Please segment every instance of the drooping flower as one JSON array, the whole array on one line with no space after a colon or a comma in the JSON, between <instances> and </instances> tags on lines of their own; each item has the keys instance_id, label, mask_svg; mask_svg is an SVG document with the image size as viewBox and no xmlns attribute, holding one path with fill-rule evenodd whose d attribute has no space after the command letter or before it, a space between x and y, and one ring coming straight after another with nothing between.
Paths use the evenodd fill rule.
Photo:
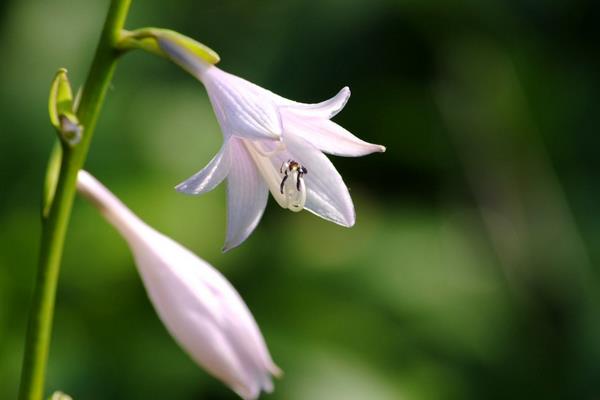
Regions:
<instances>
[{"instance_id":1,"label":"drooping flower","mask_svg":"<svg viewBox=\"0 0 600 400\"><path fill-rule=\"evenodd\" d=\"M128 243L149 297L160 318L172 336L194 361L228 385L244 399L256 399L262 390L270 393L273 389L271 375L279 375L280 371L271 358L262 335L250 311L237 292L221 273L187 249L144 223L89 173L80 170L77 182L78 191L95 205L112 225L118 230Z\"/></svg>"},{"instance_id":2,"label":"drooping flower","mask_svg":"<svg viewBox=\"0 0 600 400\"><path fill-rule=\"evenodd\" d=\"M178 191L189 194L200 194L212 190L227 177L228 214L227 233L224 251L238 246L250 235L260 220L266 206L269 191L281 207L296 211L307 210L325 219L346 227L352 226L355 221L354 207L347 188L337 170L323 153L352 157L386 151L384 146L368 143L358 138L331 120L345 105L351 95L347 86L331 99L317 104L303 104L286 99L243 79L223 71L217 67L208 63L176 43L158 38L158 42L165 53L204 84L224 136L223 146L206 167L176 187Z\"/></svg>"}]
</instances>

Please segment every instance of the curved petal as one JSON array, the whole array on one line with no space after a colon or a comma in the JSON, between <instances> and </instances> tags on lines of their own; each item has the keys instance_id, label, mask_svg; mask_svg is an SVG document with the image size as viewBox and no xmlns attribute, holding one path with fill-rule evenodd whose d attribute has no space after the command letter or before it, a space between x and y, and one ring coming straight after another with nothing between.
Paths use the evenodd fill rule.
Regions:
<instances>
[{"instance_id":1,"label":"curved petal","mask_svg":"<svg viewBox=\"0 0 600 400\"><path fill-rule=\"evenodd\" d=\"M227 236L223 251L227 251L241 244L254 230L261 218L268 200L268 188L247 151L240 139L232 138L230 142L231 160L231 168L228 178L227 193L228 201Z\"/></svg>"},{"instance_id":2,"label":"curved petal","mask_svg":"<svg viewBox=\"0 0 600 400\"><path fill-rule=\"evenodd\" d=\"M176 186L175 189L180 192L187 194L194 195L205 193L212 190L223 181L229 172L231 160L230 161L229 140L226 140L217 154L212 159L207 166L200 171Z\"/></svg>"},{"instance_id":3,"label":"curved petal","mask_svg":"<svg viewBox=\"0 0 600 400\"><path fill-rule=\"evenodd\" d=\"M354 157L361 156L377 152L385 152L384 146L369 143L360 139L336 123L327 119L320 119L309 117L304 117L288 110L281 110L284 123L284 136L289 133L302 138L315 147L329 154L341 156Z\"/></svg>"},{"instance_id":4,"label":"curved petal","mask_svg":"<svg viewBox=\"0 0 600 400\"><path fill-rule=\"evenodd\" d=\"M301 138L290 134L284 137L288 150L277 154L273 161L277 167L290 158L295 160L304 166L308 172L304 177L304 181L307 193L305 209L327 220L346 227L352 227L355 222L355 210L349 192L339 173L329 159L320 151Z\"/></svg>"},{"instance_id":5,"label":"curved petal","mask_svg":"<svg viewBox=\"0 0 600 400\"><path fill-rule=\"evenodd\" d=\"M311 104L296 102L277 95L277 103L281 106L289 109L301 115L308 116L313 116L330 119L339 113L344 107L349 99L351 93L349 88L346 86L339 91L335 96L323 102Z\"/></svg>"},{"instance_id":6,"label":"curved petal","mask_svg":"<svg viewBox=\"0 0 600 400\"><path fill-rule=\"evenodd\" d=\"M282 132L282 124L278 109L273 101L272 93L243 79L223 71L214 66L207 69L200 77L206 88L210 99L222 129L226 135L231 134L250 139L278 139Z\"/></svg>"}]
</instances>

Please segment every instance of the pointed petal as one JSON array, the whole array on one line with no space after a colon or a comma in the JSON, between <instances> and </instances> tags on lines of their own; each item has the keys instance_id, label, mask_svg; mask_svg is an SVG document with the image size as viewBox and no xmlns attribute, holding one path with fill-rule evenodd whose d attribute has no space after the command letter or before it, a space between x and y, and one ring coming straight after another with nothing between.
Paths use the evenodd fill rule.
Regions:
<instances>
[{"instance_id":1,"label":"pointed petal","mask_svg":"<svg viewBox=\"0 0 600 400\"><path fill-rule=\"evenodd\" d=\"M224 134L231 134L250 139L279 139L282 133L282 124L278 109L274 102L274 96L271 92L243 79L223 71L216 67L211 66L199 77L204 84Z\"/></svg>"},{"instance_id":2,"label":"pointed petal","mask_svg":"<svg viewBox=\"0 0 600 400\"><path fill-rule=\"evenodd\" d=\"M344 107L349 99L351 93L349 87L344 87L333 97L323 102L311 104L296 102L277 95L277 101L281 106L289 109L303 116L312 116L330 119L341 111Z\"/></svg>"},{"instance_id":3,"label":"pointed petal","mask_svg":"<svg viewBox=\"0 0 600 400\"><path fill-rule=\"evenodd\" d=\"M195 195L205 193L214 189L217 185L223 181L229 172L230 167L229 140L226 140L217 154L213 158L206 167L191 177L181 183L174 188L178 191L186 194Z\"/></svg>"},{"instance_id":4,"label":"pointed petal","mask_svg":"<svg viewBox=\"0 0 600 400\"><path fill-rule=\"evenodd\" d=\"M279 165L289 159L296 160L308 169L308 173L303 177L307 193L305 209L327 220L346 227L354 226L355 220L355 210L349 192L339 173L329 159L320 151L301 138L291 134L284 137L284 139L289 151L280 152L274 159L274 165Z\"/></svg>"},{"instance_id":5,"label":"pointed petal","mask_svg":"<svg viewBox=\"0 0 600 400\"><path fill-rule=\"evenodd\" d=\"M341 156L354 157L366 155L375 152L384 152L386 147L369 143L360 139L336 123L327 119L320 119L300 116L295 112L291 112L287 110L281 111L284 122L285 136L288 132L304 139L312 145L326 153Z\"/></svg>"},{"instance_id":6,"label":"pointed petal","mask_svg":"<svg viewBox=\"0 0 600 400\"><path fill-rule=\"evenodd\" d=\"M223 251L227 251L241 244L252 232L256 227L262 216L268 200L268 190L265 183L240 139L232 138L230 142L231 150L231 167L227 184L228 200L227 235Z\"/></svg>"}]
</instances>

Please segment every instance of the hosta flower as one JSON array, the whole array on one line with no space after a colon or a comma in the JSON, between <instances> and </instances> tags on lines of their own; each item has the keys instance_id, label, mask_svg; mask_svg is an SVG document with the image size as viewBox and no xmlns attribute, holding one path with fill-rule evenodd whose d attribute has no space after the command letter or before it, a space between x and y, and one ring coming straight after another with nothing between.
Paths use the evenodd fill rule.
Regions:
<instances>
[{"instance_id":1,"label":"hosta flower","mask_svg":"<svg viewBox=\"0 0 600 400\"><path fill-rule=\"evenodd\" d=\"M358 156L385 151L384 147L361 140L331 120L345 105L350 95L350 90L346 87L331 99L317 104L303 104L286 99L234 75L230 74L203 60L176 43L159 39L160 46L174 61L193 74L204 84L224 136L223 146L206 167L176 187L178 191L190 194L200 194L211 190L227 177L228 215L225 251L242 243L256 227L265 209L269 191L281 207L295 211L305 209L325 219L347 227L352 226L355 221L354 207L347 188L337 170L323 153L341 156Z\"/></svg>"},{"instance_id":2,"label":"hosta flower","mask_svg":"<svg viewBox=\"0 0 600 400\"><path fill-rule=\"evenodd\" d=\"M263 338L253 317L240 296L229 282L213 267L179 244L145 224L99 182L85 171L79 171L77 183L78 191L94 203L106 218L123 236L129 244L149 297L163 323L180 346L201 366L228 385L244 399L256 399L262 390L269 392L273 389L271 374L278 375L279 371L270 356Z\"/></svg>"}]
</instances>

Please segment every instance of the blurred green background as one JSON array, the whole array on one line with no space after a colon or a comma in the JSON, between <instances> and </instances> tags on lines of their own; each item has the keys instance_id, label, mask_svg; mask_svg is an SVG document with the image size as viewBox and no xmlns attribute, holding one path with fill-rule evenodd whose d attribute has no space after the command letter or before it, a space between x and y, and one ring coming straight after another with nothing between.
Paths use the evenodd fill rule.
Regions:
<instances>
[{"instance_id":1,"label":"blurred green background","mask_svg":"<svg viewBox=\"0 0 600 400\"><path fill-rule=\"evenodd\" d=\"M133 28L152 25L172 28L206 43L222 55L221 67L297 101L318 102L349 85L354 95L336 121L365 140L386 145L388 152L357 159L333 159L351 189L358 219L354 229L339 228L308 213L291 214L271 202L261 224L245 245L221 255L225 226L224 186L200 198L185 197L171 188L204 166L219 148L222 138L202 86L175 66L145 53L128 54L120 63L94 138L87 167L151 225L181 242L224 272L244 297L260 325L276 361L286 373L271 399L596 399L600 398L600 217L598 108L600 100L598 1L462 0L184 1L135 0L126 26ZM0 176L0 399L15 399L38 249L41 182L54 135L48 121L46 103L51 78L59 66L68 68L72 83L78 87L86 76L108 1L16 0L0 2ZM87 203L77 200L72 218L61 273L49 367L48 390L62 389L77 399L236 399L235 395L192 363L168 335L148 301L124 241Z\"/></svg>"}]
</instances>

